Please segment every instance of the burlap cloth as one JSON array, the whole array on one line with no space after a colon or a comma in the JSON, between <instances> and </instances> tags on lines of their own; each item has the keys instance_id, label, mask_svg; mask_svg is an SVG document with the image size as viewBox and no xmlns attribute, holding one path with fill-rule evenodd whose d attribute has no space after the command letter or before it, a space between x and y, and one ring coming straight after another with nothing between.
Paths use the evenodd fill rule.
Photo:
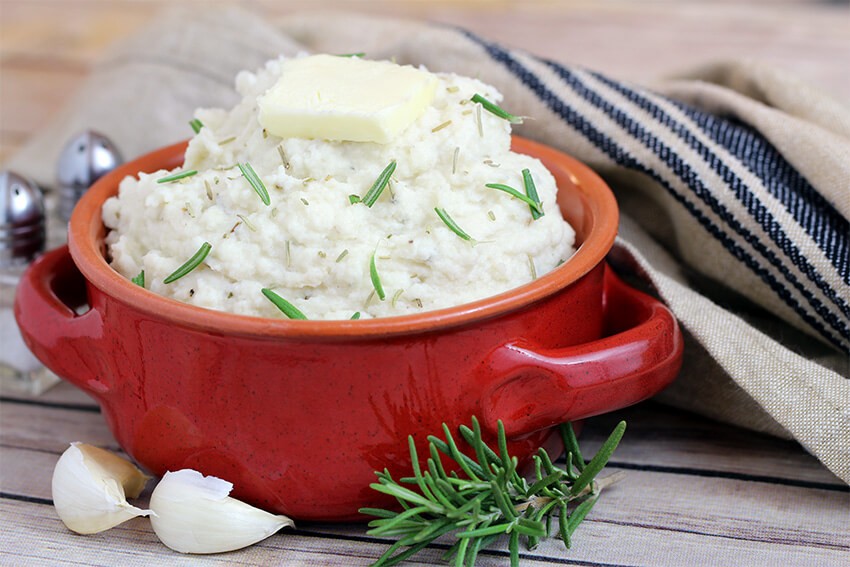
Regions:
<instances>
[{"instance_id":1,"label":"burlap cloth","mask_svg":"<svg viewBox=\"0 0 850 567\"><path fill-rule=\"evenodd\" d=\"M676 313L687 338L682 376L658 400L757 431L795 439L845 482L850 482L850 213L850 110L781 72L746 63L716 64L646 87L625 84L582 68L551 63L541 54L520 53L452 27L335 13L295 15L272 26L260 16L237 9L164 14L141 33L115 46L51 126L40 132L5 166L29 175L44 185L52 185L56 156L70 136L89 127L107 134L129 158L190 136L187 122L197 106L228 107L237 100L232 81L239 70L257 68L277 54L366 52L369 58L386 58L479 77L504 92L506 109L531 118L516 133L553 145L583 160L606 178L615 190L623 213L620 236L609 260L618 270L642 279Z\"/></svg>"}]
</instances>

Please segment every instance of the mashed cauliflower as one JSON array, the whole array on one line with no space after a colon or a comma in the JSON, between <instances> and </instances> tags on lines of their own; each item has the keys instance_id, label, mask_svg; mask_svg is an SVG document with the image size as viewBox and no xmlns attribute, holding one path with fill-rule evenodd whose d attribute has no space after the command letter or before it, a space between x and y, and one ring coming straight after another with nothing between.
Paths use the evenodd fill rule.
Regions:
<instances>
[{"instance_id":1,"label":"mashed cauliflower","mask_svg":"<svg viewBox=\"0 0 850 567\"><path fill-rule=\"evenodd\" d=\"M269 62L257 73L241 72L235 82L242 99L232 110L204 109L195 114L204 126L189 143L183 168L123 179L118 195L105 202L102 219L109 230L107 241L112 267L129 279L144 271L146 287L155 293L206 308L262 317L285 317L260 291L267 287L294 305L310 319L349 319L358 311L362 318L410 314L457 305L507 291L553 269L573 253L574 231L557 210L555 180L537 159L510 152L510 123L469 101L476 92L496 104L503 98L494 88L476 80L451 74L439 74L436 97L422 115L388 144L276 138L258 124L257 98L275 84L283 59ZM530 170L545 214L534 221L527 203L485 185L499 182L523 192L522 169ZM349 197L363 196L393 159L397 165L388 186L371 208ZM206 242L212 246L208 255L199 266L173 283L162 282ZM237 165L249 163L268 190L270 203L266 206ZM437 215L435 208L443 209L472 240L464 240ZM172 182L157 183L167 175L193 170L198 173ZM377 278L385 299L375 291Z\"/></svg>"}]
</instances>

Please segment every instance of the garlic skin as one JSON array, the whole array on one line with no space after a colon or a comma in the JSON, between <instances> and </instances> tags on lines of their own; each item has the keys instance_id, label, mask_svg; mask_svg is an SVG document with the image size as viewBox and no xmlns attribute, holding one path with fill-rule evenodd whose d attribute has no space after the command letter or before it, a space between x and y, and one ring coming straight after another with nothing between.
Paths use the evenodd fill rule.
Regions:
<instances>
[{"instance_id":1,"label":"garlic skin","mask_svg":"<svg viewBox=\"0 0 850 567\"><path fill-rule=\"evenodd\" d=\"M150 506L154 513L150 518L154 532L165 545L176 551L184 553L207 554L236 550L256 543L270 536L284 526L294 526L294 522L285 516L271 514L230 497L233 484L217 477L203 475L199 472L191 469L184 469L174 472L167 472L152 493Z\"/></svg>"},{"instance_id":2,"label":"garlic skin","mask_svg":"<svg viewBox=\"0 0 850 567\"><path fill-rule=\"evenodd\" d=\"M69 529L79 534L94 534L113 527L134 517L150 515L150 510L143 510L129 504L126 496L133 498L140 494L149 478L130 462L107 451L84 443L74 442L61 456L54 469L52 480L52 496L55 508L60 518Z\"/></svg>"}]
</instances>

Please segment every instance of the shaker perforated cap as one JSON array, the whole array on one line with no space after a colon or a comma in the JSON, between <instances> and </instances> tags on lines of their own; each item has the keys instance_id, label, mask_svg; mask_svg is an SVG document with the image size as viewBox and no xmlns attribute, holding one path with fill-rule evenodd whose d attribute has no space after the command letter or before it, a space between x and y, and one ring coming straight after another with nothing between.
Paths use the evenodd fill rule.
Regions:
<instances>
[{"instance_id":1,"label":"shaker perforated cap","mask_svg":"<svg viewBox=\"0 0 850 567\"><path fill-rule=\"evenodd\" d=\"M95 181L121 164L124 160L115 145L104 135L91 130L87 130L71 138L59 155L57 169L57 175L59 202L59 216L67 222L70 218L73 208L82 196Z\"/></svg>"},{"instance_id":2,"label":"shaker perforated cap","mask_svg":"<svg viewBox=\"0 0 850 567\"><path fill-rule=\"evenodd\" d=\"M46 239L46 222L43 192L34 182L12 171L2 171L0 175L0 223L0 267L28 262L44 250Z\"/></svg>"}]
</instances>

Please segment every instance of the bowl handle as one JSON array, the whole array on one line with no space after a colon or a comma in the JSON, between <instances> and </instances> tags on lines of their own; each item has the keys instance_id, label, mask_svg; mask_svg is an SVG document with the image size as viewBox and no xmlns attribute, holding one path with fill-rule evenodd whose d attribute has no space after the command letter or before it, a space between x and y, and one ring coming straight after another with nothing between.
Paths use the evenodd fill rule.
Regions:
<instances>
[{"instance_id":1,"label":"bowl handle","mask_svg":"<svg viewBox=\"0 0 850 567\"><path fill-rule=\"evenodd\" d=\"M80 315L72 306L87 305L85 279L73 262L67 246L62 246L41 256L28 267L19 283L15 299L15 316L25 343L39 360L58 375L98 398L107 392L108 386L99 378L101 371L95 356L94 339L104 336L101 315L93 308Z\"/></svg>"},{"instance_id":2,"label":"bowl handle","mask_svg":"<svg viewBox=\"0 0 850 567\"><path fill-rule=\"evenodd\" d=\"M606 267L604 301L606 336L598 340L574 346L553 349L541 348L523 341L507 343L494 351L486 362L488 375L499 377L481 399L481 416L485 427L495 432L498 420L502 421L509 436L520 436L567 421L577 420L628 406L653 396L674 380L681 366L683 340L674 316L661 302L628 286Z\"/></svg>"}]
</instances>

